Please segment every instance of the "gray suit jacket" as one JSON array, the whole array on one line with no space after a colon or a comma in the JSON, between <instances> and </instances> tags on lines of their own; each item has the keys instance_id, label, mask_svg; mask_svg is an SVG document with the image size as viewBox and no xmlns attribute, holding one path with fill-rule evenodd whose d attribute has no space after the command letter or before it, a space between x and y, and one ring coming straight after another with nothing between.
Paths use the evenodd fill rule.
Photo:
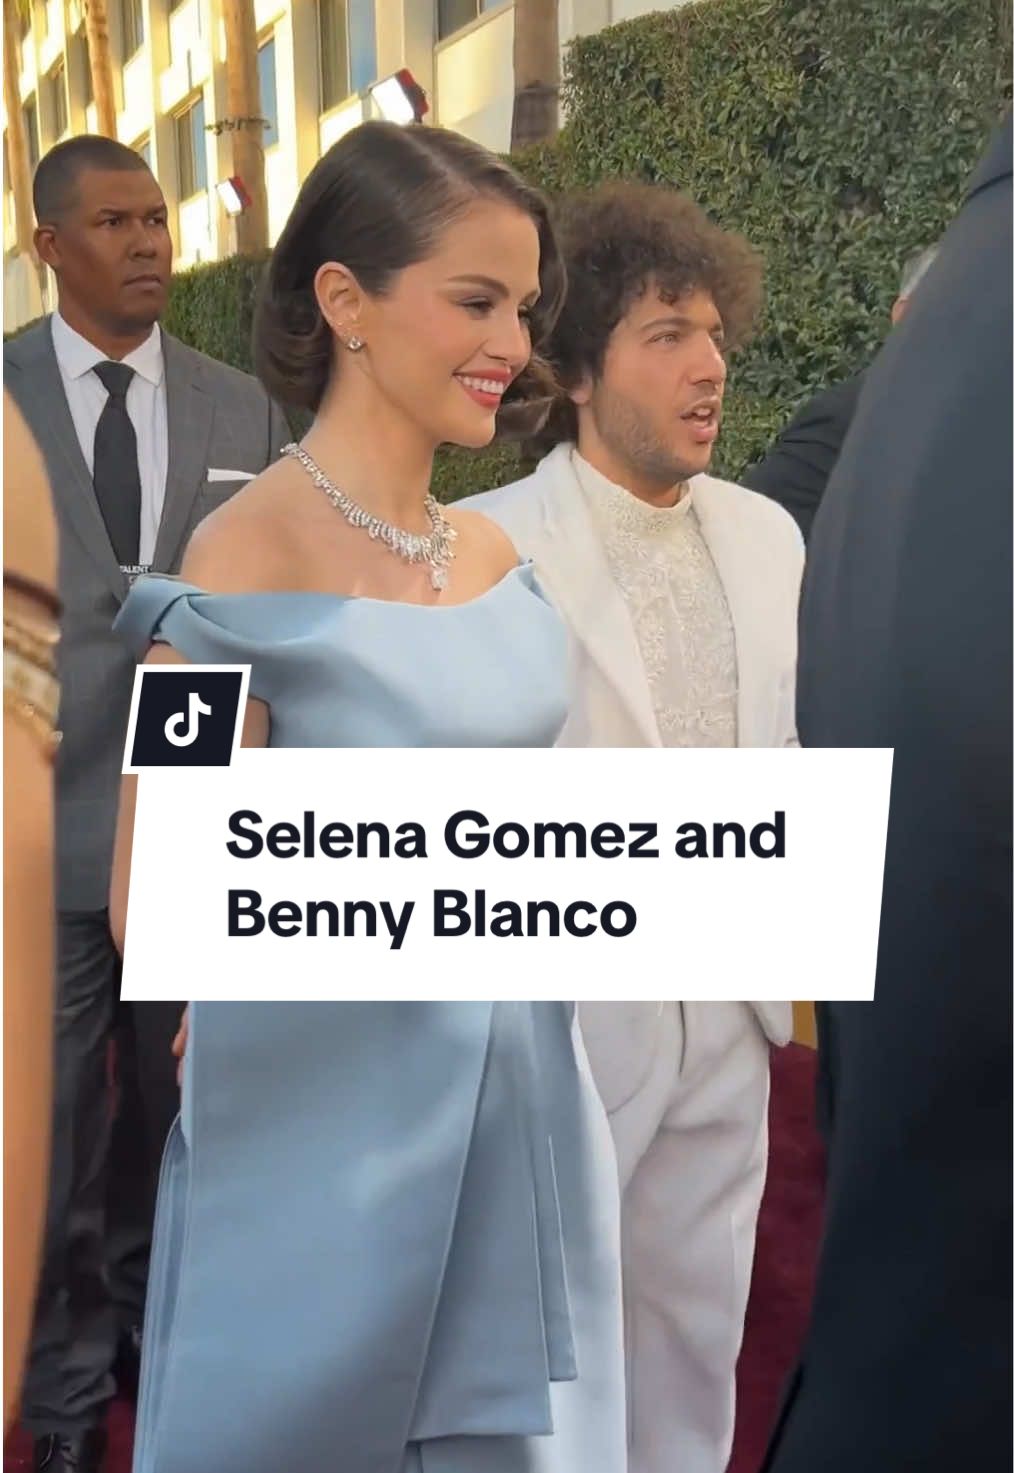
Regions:
<instances>
[{"instance_id":1,"label":"gray suit jacket","mask_svg":"<svg viewBox=\"0 0 1014 1473\"><path fill-rule=\"evenodd\" d=\"M24 415L47 462L60 534L60 591L64 606L59 663L63 741L57 768L56 840L58 905L64 910L91 911L106 907L123 749L135 666L134 658L111 631L128 586L112 551L68 407L47 321L4 346L4 383ZM288 432L284 417L255 379L198 353L163 332L169 439L169 462L164 508L153 560L155 571L176 572L195 526L242 485L242 480L207 482L208 467L261 471L276 458Z\"/></svg>"}]
</instances>

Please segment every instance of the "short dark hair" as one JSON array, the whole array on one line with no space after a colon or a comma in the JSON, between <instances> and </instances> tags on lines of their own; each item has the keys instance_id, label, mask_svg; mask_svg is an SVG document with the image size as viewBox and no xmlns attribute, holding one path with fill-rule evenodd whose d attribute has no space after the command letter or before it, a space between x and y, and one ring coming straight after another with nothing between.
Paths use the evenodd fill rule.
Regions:
<instances>
[{"instance_id":1,"label":"short dark hair","mask_svg":"<svg viewBox=\"0 0 1014 1473\"><path fill-rule=\"evenodd\" d=\"M562 302L566 282L546 201L501 159L459 134L439 128L368 121L348 133L330 148L306 178L265 272L254 326L254 357L259 376L270 394L291 406L317 411L330 381L336 361L333 335L317 304L313 282L320 265L333 260L343 264L370 295L381 295L401 270L426 258L442 230L477 198L495 197L516 206L533 220L539 235L541 296L531 315L532 360L509 388L497 420L498 432L529 433L545 418L556 384L539 355Z\"/></svg>"},{"instance_id":2,"label":"short dark hair","mask_svg":"<svg viewBox=\"0 0 1014 1473\"><path fill-rule=\"evenodd\" d=\"M136 151L113 139L104 136L84 134L59 143L43 157L36 170L33 183L33 203L37 224L42 225L57 221L74 203L79 179L86 170L121 171L145 170L151 172L146 162Z\"/></svg>"},{"instance_id":3,"label":"short dark hair","mask_svg":"<svg viewBox=\"0 0 1014 1473\"><path fill-rule=\"evenodd\" d=\"M748 340L761 304L761 259L742 237L718 227L690 197L663 186L615 180L563 200L556 220L568 281L567 295L550 342L549 357L564 390L575 387L585 376L598 377L614 330L634 302L652 285L671 303L699 288L709 292L722 319L727 349L735 349ZM538 444L531 448L543 452L560 441L577 439L576 409L565 392L556 404Z\"/></svg>"}]
</instances>

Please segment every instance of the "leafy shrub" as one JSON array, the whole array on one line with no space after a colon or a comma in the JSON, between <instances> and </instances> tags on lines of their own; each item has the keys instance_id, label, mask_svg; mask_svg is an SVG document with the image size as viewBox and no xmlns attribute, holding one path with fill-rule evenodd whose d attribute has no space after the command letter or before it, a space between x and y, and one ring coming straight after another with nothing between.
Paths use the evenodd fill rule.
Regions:
<instances>
[{"instance_id":1,"label":"leafy shrub","mask_svg":"<svg viewBox=\"0 0 1014 1473\"><path fill-rule=\"evenodd\" d=\"M766 305L753 343L734 362L716 471L734 477L759 456L798 403L820 387L852 374L871 358L886 332L903 261L939 237L954 214L983 146L1010 99L1011 0L700 0L579 38L568 51L563 87L568 122L557 140L516 156L515 165L552 195L617 175L640 178L684 189L722 225L746 235L766 260ZM263 260L234 257L175 275L165 322L167 329L206 353L249 370L252 308ZM440 451L434 489L445 501L511 479L527 470L515 448L496 445L486 452Z\"/></svg>"}]
</instances>

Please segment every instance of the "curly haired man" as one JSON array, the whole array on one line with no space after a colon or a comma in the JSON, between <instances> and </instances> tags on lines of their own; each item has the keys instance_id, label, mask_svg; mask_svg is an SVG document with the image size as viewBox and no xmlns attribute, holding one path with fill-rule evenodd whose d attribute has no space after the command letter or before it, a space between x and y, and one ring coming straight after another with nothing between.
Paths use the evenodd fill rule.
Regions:
<instances>
[{"instance_id":1,"label":"curly haired man","mask_svg":"<svg viewBox=\"0 0 1014 1473\"><path fill-rule=\"evenodd\" d=\"M707 474L721 420L729 353L748 337L762 295L759 261L744 240L720 229L687 197L661 187L612 182L566 203L560 223L570 288L551 349L563 393L547 424L548 453L531 477L475 499L535 562L541 581L571 627L574 701L560 745L622 747L775 747L794 744L796 613L804 550L794 521L771 500ZM789 1003L616 1002L581 1005L584 1038L616 1141L623 1211L629 1426L632 1473L724 1473L733 1436L735 1366L741 1341L766 1164L769 1045L786 1043L792 1029ZM674 932L672 957L659 957L679 986L679 936Z\"/></svg>"}]
</instances>

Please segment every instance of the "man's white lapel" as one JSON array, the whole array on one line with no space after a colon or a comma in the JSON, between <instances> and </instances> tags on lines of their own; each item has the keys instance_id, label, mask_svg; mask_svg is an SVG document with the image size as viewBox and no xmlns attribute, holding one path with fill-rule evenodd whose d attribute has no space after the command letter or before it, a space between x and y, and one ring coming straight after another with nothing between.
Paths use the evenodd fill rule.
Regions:
<instances>
[{"instance_id":1,"label":"man's white lapel","mask_svg":"<svg viewBox=\"0 0 1014 1473\"><path fill-rule=\"evenodd\" d=\"M573 637L603 674L647 746L661 745L644 665L625 601L616 585L571 458L571 445L558 445L526 480L469 499L469 504L493 517L511 534L521 554L533 557L541 582L570 627ZM779 746L785 738L777 731L777 682L782 665L789 671L794 660L794 624L786 619L784 591L787 586L797 587L802 555L797 536L784 512L739 487L703 474L690 481L700 527L722 583L733 627L737 662L737 746Z\"/></svg>"},{"instance_id":2,"label":"man's white lapel","mask_svg":"<svg viewBox=\"0 0 1014 1473\"><path fill-rule=\"evenodd\" d=\"M661 745L642 657L625 602L615 583L573 465L570 445L559 445L540 463L533 478L543 510L541 538L547 548L542 581L580 640L622 698L648 745ZM767 744L757 731L757 716L769 708L762 685L771 673L761 651L766 630L758 627L756 589L758 582L757 549L738 516L722 482L701 474L690 482L699 524L724 590L733 627L737 664L737 746Z\"/></svg>"},{"instance_id":3,"label":"man's white lapel","mask_svg":"<svg viewBox=\"0 0 1014 1473\"><path fill-rule=\"evenodd\" d=\"M792 519L776 504L735 484L702 475L691 482L701 528L723 585L735 633L738 674L738 747L768 747L794 744L794 675L796 656L796 615L804 555L801 537Z\"/></svg>"},{"instance_id":4,"label":"man's white lapel","mask_svg":"<svg viewBox=\"0 0 1014 1473\"><path fill-rule=\"evenodd\" d=\"M723 483L704 474L691 481L694 504L702 533L722 583L733 627L737 662L737 746L744 747L768 744L757 739L756 720L758 713L769 709L770 699L766 701L758 682L771 677L768 665L760 656L758 640L768 631L758 628L756 595L752 593L763 575L758 567L758 549L729 502Z\"/></svg>"},{"instance_id":5,"label":"man's white lapel","mask_svg":"<svg viewBox=\"0 0 1014 1473\"><path fill-rule=\"evenodd\" d=\"M569 444L560 444L542 460L530 480L474 499L475 509L490 513L514 538L521 554L532 557L542 585L569 627L573 638L600 670L631 717L646 746L661 745L643 662L627 608L615 583L573 467Z\"/></svg>"}]
</instances>

